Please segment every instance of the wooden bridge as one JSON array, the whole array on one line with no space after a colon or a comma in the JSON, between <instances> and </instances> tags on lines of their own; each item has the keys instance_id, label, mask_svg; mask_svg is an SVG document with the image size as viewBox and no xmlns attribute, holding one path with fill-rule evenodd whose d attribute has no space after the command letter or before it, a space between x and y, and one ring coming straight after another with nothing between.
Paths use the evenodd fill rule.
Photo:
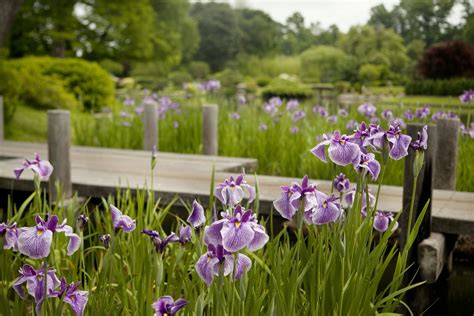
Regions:
<instances>
[{"instance_id":1,"label":"wooden bridge","mask_svg":"<svg viewBox=\"0 0 474 316\"><path fill-rule=\"evenodd\" d=\"M151 153L147 151L97 148L72 146L71 151L71 176L73 189L81 196L99 197L115 193L118 188L142 188L151 183L151 174L150 165ZM158 163L154 171L154 191L164 201L168 201L178 195L184 200L198 198L205 203L209 199L212 170L215 165L216 184L229 176L239 174L243 168L248 172L247 181L253 185L256 179L250 173L257 168L257 161L252 159L165 153L158 153L157 158ZM439 190L434 190L432 209L432 231L455 234L474 234L474 193ZM33 176L31 172L25 172L19 181L15 179L13 169L19 167L25 157L31 158L34 152L38 152L40 156L47 159L47 144L39 144L7 141L0 144L0 189L8 190L33 191ZM272 201L279 197L280 187L302 179L267 176L258 176L261 213L270 213ZM396 212L402 209L403 187L383 186L381 190L380 209ZM329 192L331 188L331 181L314 180L322 191ZM376 192L376 187L372 187L372 192Z\"/></svg>"}]
</instances>

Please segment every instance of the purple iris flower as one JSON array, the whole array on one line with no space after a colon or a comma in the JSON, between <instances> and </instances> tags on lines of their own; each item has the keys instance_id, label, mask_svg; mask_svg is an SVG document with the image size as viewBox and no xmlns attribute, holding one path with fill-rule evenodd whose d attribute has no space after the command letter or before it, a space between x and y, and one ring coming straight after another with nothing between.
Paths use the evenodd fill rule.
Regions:
<instances>
[{"instance_id":1,"label":"purple iris flower","mask_svg":"<svg viewBox=\"0 0 474 316\"><path fill-rule=\"evenodd\" d=\"M306 115L304 111L297 111L295 112L294 112L292 116L292 120L293 122L297 122L305 118Z\"/></svg>"},{"instance_id":2,"label":"purple iris flower","mask_svg":"<svg viewBox=\"0 0 474 316\"><path fill-rule=\"evenodd\" d=\"M233 252L246 248L250 251L255 251L263 247L269 239L264 227L257 222L255 214L250 210L246 210L237 204L232 215L224 212L221 213L222 219L215 222L206 228L204 238L206 244L222 245L226 251Z\"/></svg>"},{"instance_id":3,"label":"purple iris flower","mask_svg":"<svg viewBox=\"0 0 474 316\"><path fill-rule=\"evenodd\" d=\"M105 248L108 249L110 245L110 243L111 235L109 234L104 234L106 235L102 235L99 237L99 241L101 241L104 245Z\"/></svg>"},{"instance_id":4,"label":"purple iris flower","mask_svg":"<svg viewBox=\"0 0 474 316\"><path fill-rule=\"evenodd\" d=\"M379 118L375 116L370 118L370 123L373 124L379 124L380 122Z\"/></svg>"},{"instance_id":5,"label":"purple iris flower","mask_svg":"<svg viewBox=\"0 0 474 316\"><path fill-rule=\"evenodd\" d=\"M239 95L238 98L238 102L241 106L242 105L246 104L247 101L245 96L243 95Z\"/></svg>"},{"instance_id":6,"label":"purple iris flower","mask_svg":"<svg viewBox=\"0 0 474 316\"><path fill-rule=\"evenodd\" d=\"M248 199L249 203L253 202L256 195L255 188L248 184L244 179L244 175L242 174L235 179L231 176L229 179L225 179L224 182L217 185L214 194L224 205L233 206L237 205L242 201L244 194L244 189L248 190L249 197Z\"/></svg>"},{"instance_id":7,"label":"purple iris flower","mask_svg":"<svg viewBox=\"0 0 474 316\"><path fill-rule=\"evenodd\" d=\"M362 122L359 126L354 132L356 132L354 134L350 136L351 141L359 146L359 149L364 153L368 153L366 148L369 144L370 146L370 141L369 137L371 136L370 131L365 122Z\"/></svg>"},{"instance_id":8,"label":"purple iris flower","mask_svg":"<svg viewBox=\"0 0 474 316\"><path fill-rule=\"evenodd\" d=\"M363 115L368 117L372 117L375 115L376 111L376 107L373 105L369 103L365 103L361 105L358 108L359 113Z\"/></svg>"},{"instance_id":9,"label":"purple iris flower","mask_svg":"<svg viewBox=\"0 0 474 316\"><path fill-rule=\"evenodd\" d=\"M171 233L171 234L162 239L157 231L151 230L142 230L141 233L142 233L150 237L150 238L154 244L155 248L158 253L163 253L169 243L175 242L179 242L179 237L174 234L176 233Z\"/></svg>"},{"instance_id":10,"label":"purple iris flower","mask_svg":"<svg viewBox=\"0 0 474 316\"><path fill-rule=\"evenodd\" d=\"M189 226L181 225L180 229L179 230L179 239L178 241L183 245L184 245L191 241L192 235L192 228Z\"/></svg>"},{"instance_id":11,"label":"purple iris flower","mask_svg":"<svg viewBox=\"0 0 474 316\"><path fill-rule=\"evenodd\" d=\"M354 166L355 170L359 172L363 169L365 169L371 176L374 181L377 179L380 172L380 163L375 159L375 155L372 153L366 153L368 154L361 153L359 161L354 163Z\"/></svg>"},{"instance_id":12,"label":"purple iris flower","mask_svg":"<svg viewBox=\"0 0 474 316\"><path fill-rule=\"evenodd\" d=\"M409 136L401 133L400 125L391 125L389 129L386 133L386 137L391 146L389 154L390 158L395 159L393 160L398 160L402 158L408 154L408 148L412 138Z\"/></svg>"},{"instance_id":13,"label":"purple iris flower","mask_svg":"<svg viewBox=\"0 0 474 316\"><path fill-rule=\"evenodd\" d=\"M4 223L0 223L0 237L2 236L4 237L3 244L3 249L9 249L13 248L14 251L18 251L18 240L19 232L16 223L11 224L13 225L8 225Z\"/></svg>"},{"instance_id":14,"label":"purple iris flower","mask_svg":"<svg viewBox=\"0 0 474 316\"><path fill-rule=\"evenodd\" d=\"M290 99L287 103L287 109L288 111L292 111L296 109L297 107L298 109L299 103L297 99Z\"/></svg>"},{"instance_id":15,"label":"purple iris flower","mask_svg":"<svg viewBox=\"0 0 474 316\"><path fill-rule=\"evenodd\" d=\"M121 111L120 113L120 117L123 118L130 118L131 116L131 114L129 112L125 111Z\"/></svg>"},{"instance_id":16,"label":"purple iris flower","mask_svg":"<svg viewBox=\"0 0 474 316\"><path fill-rule=\"evenodd\" d=\"M293 135L298 133L299 132L299 128L296 126L292 126L290 129L290 133L293 134Z\"/></svg>"},{"instance_id":17,"label":"purple iris flower","mask_svg":"<svg viewBox=\"0 0 474 316\"><path fill-rule=\"evenodd\" d=\"M189 303L189 302L181 298L175 301L174 300L171 296L162 296L155 302L152 305L155 311L155 316L173 316L181 309L186 305Z\"/></svg>"},{"instance_id":18,"label":"purple iris flower","mask_svg":"<svg viewBox=\"0 0 474 316\"><path fill-rule=\"evenodd\" d=\"M352 207L355 199L356 189L357 188L354 188L348 192L345 196L345 202L349 205L347 206ZM363 190L362 195L361 212L364 217L367 215L367 195L365 190ZM368 192L369 200L369 206L374 208L376 199L375 198L370 192Z\"/></svg>"},{"instance_id":19,"label":"purple iris flower","mask_svg":"<svg viewBox=\"0 0 474 316\"><path fill-rule=\"evenodd\" d=\"M276 105L268 102L263 105L263 108L265 112L271 115L275 115L278 111L278 109Z\"/></svg>"},{"instance_id":20,"label":"purple iris flower","mask_svg":"<svg viewBox=\"0 0 474 316\"><path fill-rule=\"evenodd\" d=\"M338 176L337 174L334 180L334 188L339 192L346 192L348 189L349 191L350 183L350 182L346 175L342 173L341 172Z\"/></svg>"},{"instance_id":21,"label":"purple iris flower","mask_svg":"<svg viewBox=\"0 0 474 316\"><path fill-rule=\"evenodd\" d=\"M390 126L391 125L395 125L393 126L397 125L404 129L404 128L408 127L407 126L405 122L402 118L393 118L393 119L389 121Z\"/></svg>"},{"instance_id":22,"label":"purple iris flower","mask_svg":"<svg viewBox=\"0 0 474 316\"><path fill-rule=\"evenodd\" d=\"M36 259L44 258L49 255L52 242L53 234L59 232L63 232L70 239L67 248L67 255L70 256L80 248L80 238L77 234L73 233L71 226L66 225L66 218L62 224L58 224L58 217L54 214L45 222L40 216L36 216L36 226L32 227L25 227L19 228L18 243L18 250L23 254L31 258Z\"/></svg>"},{"instance_id":23,"label":"purple iris flower","mask_svg":"<svg viewBox=\"0 0 474 316\"><path fill-rule=\"evenodd\" d=\"M320 143L310 151L322 161L326 163L325 146L329 145L328 153L330 158L334 163L338 165L345 166L352 163L359 158L360 153L360 149L358 145L354 143L345 135L341 136L339 131L335 131L333 136L330 140L324 134L325 140Z\"/></svg>"},{"instance_id":24,"label":"purple iris flower","mask_svg":"<svg viewBox=\"0 0 474 316\"><path fill-rule=\"evenodd\" d=\"M262 123L259 125L259 130L261 131L265 131L269 128L268 127L266 124Z\"/></svg>"},{"instance_id":25,"label":"purple iris flower","mask_svg":"<svg viewBox=\"0 0 474 316\"><path fill-rule=\"evenodd\" d=\"M215 79L210 79L206 84L206 91L210 92L214 92L220 89L221 87L221 83L220 81Z\"/></svg>"},{"instance_id":26,"label":"purple iris flower","mask_svg":"<svg viewBox=\"0 0 474 316\"><path fill-rule=\"evenodd\" d=\"M205 216L204 209L201 204L200 204L195 200L194 199L192 206L192 210L190 214L187 219L187 222L191 224L195 229L205 224L206 220Z\"/></svg>"},{"instance_id":27,"label":"purple iris flower","mask_svg":"<svg viewBox=\"0 0 474 316\"><path fill-rule=\"evenodd\" d=\"M411 147L416 151L422 150L426 150L427 148L428 137L427 128L429 128L425 125L422 129L422 131L417 133L417 140L411 144Z\"/></svg>"},{"instance_id":28,"label":"purple iris flower","mask_svg":"<svg viewBox=\"0 0 474 316\"><path fill-rule=\"evenodd\" d=\"M373 225L374 229L380 232L385 232L388 228L390 224L394 221L394 217L392 213L390 212L381 211L377 211L375 215L374 216L374 221ZM392 228L392 232L397 230L398 226L398 222L396 222Z\"/></svg>"},{"instance_id":29,"label":"purple iris flower","mask_svg":"<svg viewBox=\"0 0 474 316\"><path fill-rule=\"evenodd\" d=\"M470 128L467 128L463 125L465 124L461 124L460 128L463 135L469 135L471 139L474 139L474 122L471 122Z\"/></svg>"},{"instance_id":30,"label":"purple iris flower","mask_svg":"<svg viewBox=\"0 0 474 316\"><path fill-rule=\"evenodd\" d=\"M121 228L124 232L129 233L136 229L136 221L131 219L128 215L123 215L121 211L119 209L112 205L110 205L110 209L112 217L113 225L114 229L118 231Z\"/></svg>"},{"instance_id":31,"label":"purple iris flower","mask_svg":"<svg viewBox=\"0 0 474 316\"><path fill-rule=\"evenodd\" d=\"M239 120L240 118L240 114L238 112L234 112L230 114L229 117L234 120Z\"/></svg>"},{"instance_id":32,"label":"purple iris flower","mask_svg":"<svg viewBox=\"0 0 474 316\"><path fill-rule=\"evenodd\" d=\"M323 193L321 193L316 195L316 206L304 214L305 219L308 223L312 223L317 225L321 225L336 221L340 217L342 213L341 204L337 202L338 198L333 195L329 196Z\"/></svg>"},{"instance_id":33,"label":"purple iris flower","mask_svg":"<svg viewBox=\"0 0 474 316\"><path fill-rule=\"evenodd\" d=\"M301 185L295 182L288 186L282 186L281 188L282 192L280 198L274 201L273 205L276 211L284 218L291 220L296 213L300 207L301 201L304 205L304 212L305 212L313 208L316 204L316 195L323 194L316 190L316 184L309 184L309 180L307 176L304 176Z\"/></svg>"},{"instance_id":34,"label":"purple iris flower","mask_svg":"<svg viewBox=\"0 0 474 316\"><path fill-rule=\"evenodd\" d=\"M414 115L412 111L408 110L409 111L405 111L403 115L403 116L406 120L410 120L410 121L414 119Z\"/></svg>"},{"instance_id":35,"label":"purple iris flower","mask_svg":"<svg viewBox=\"0 0 474 316\"><path fill-rule=\"evenodd\" d=\"M283 102L281 98L276 96L271 98L270 98L268 102L271 104L276 105L274 106L279 107L281 106Z\"/></svg>"},{"instance_id":36,"label":"purple iris flower","mask_svg":"<svg viewBox=\"0 0 474 316\"><path fill-rule=\"evenodd\" d=\"M348 112L347 109L343 108L340 108L338 111L338 115L345 118L346 117L350 114Z\"/></svg>"},{"instance_id":37,"label":"purple iris flower","mask_svg":"<svg viewBox=\"0 0 474 316\"><path fill-rule=\"evenodd\" d=\"M138 116L139 115L143 114L144 110L144 106L142 105L139 106L135 108L135 112Z\"/></svg>"},{"instance_id":38,"label":"purple iris flower","mask_svg":"<svg viewBox=\"0 0 474 316\"><path fill-rule=\"evenodd\" d=\"M85 226L87 226L88 222L89 222L89 218L84 214L80 214L77 219L77 225L78 227L81 231L84 230Z\"/></svg>"},{"instance_id":39,"label":"purple iris flower","mask_svg":"<svg viewBox=\"0 0 474 316\"><path fill-rule=\"evenodd\" d=\"M75 316L83 316L84 314L85 307L88 301L88 297L89 291L78 290L79 286L80 286L80 282L75 283L73 282L68 285L65 278L63 276L61 279L59 291L51 291L50 295L54 297L62 298L64 302L71 306Z\"/></svg>"},{"instance_id":40,"label":"purple iris flower","mask_svg":"<svg viewBox=\"0 0 474 316\"><path fill-rule=\"evenodd\" d=\"M428 106L424 106L420 108L417 108L415 112L415 116L420 119L426 118L430 113L430 108Z\"/></svg>"},{"instance_id":41,"label":"purple iris flower","mask_svg":"<svg viewBox=\"0 0 474 316\"><path fill-rule=\"evenodd\" d=\"M240 253L236 255L235 272L234 271L234 256L220 244L215 245L211 243L212 244L208 244L208 251L199 258L195 266L196 271L203 281L209 286L212 284L214 277L219 275L222 270L223 277L232 274L233 274L233 278L237 280L241 278L244 274L250 270L252 263L249 257Z\"/></svg>"},{"instance_id":42,"label":"purple iris flower","mask_svg":"<svg viewBox=\"0 0 474 316\"><path fill-rule=\"evenodd\" d=\"M330 115L332 116L328 116L326 120L329 124L333 125L333 124L337 123L337 116L335 115Z\"/></svg>"},{"instance_id":43,"label":"purple iris flower","mask_svg":"<svg viewBox=\"0 0 474 316\"><path fill-rule=\"evenodd\" d=\"M45 160L41 160L39 154L35 152L34 156L36 157L32 160L25 159L23 163L22 162L23 167L14 169L14 172L17 179L19 178L25 169L30 169L36 174L43 180L48 180L51 175L53 171L53 167L49 161Z\"/></svg>"},{"instance_id":44,"label":"purple iris flower","mask_svg":"<svg viewBox=\"0 0 474 316\"><path fill-rule=\"evenodd\" d=\"M54 297L54 290L61 284L55 273L55 269L50 269L46 270L44 266L37 270L36 270L30 265L27 264L19 269L19 276L13 283L13 288L18 295L23 299L26 299L26 295L22 285L25 281L27 285L26 288L28 293L35 298L35 310L37 315L41 315L41 307L46 296L50 297Z\"/></svg>"},{"instance_id":45,"label":"purple iris flower","mask_svg":"<svg viewBox=\"0 0 474 316\"><path fill-rule=\"evenodd\" d=\"M466 92L465 90L463 94L459 96L460 101L463 103L468 103L474 100L474 90L467 90Z\"/></svg>"},{"instance_id":46,"label":"purple iris flower","mask_svg":"<svg viewBox=\"0 0 474 316\"><path fill-rule=\"evenodd\" d=\"M387 120L389 120L393 118L394 117L393 112L389 109L384 109L382 113L382 117Z\"/></svg>"}]
</instances>

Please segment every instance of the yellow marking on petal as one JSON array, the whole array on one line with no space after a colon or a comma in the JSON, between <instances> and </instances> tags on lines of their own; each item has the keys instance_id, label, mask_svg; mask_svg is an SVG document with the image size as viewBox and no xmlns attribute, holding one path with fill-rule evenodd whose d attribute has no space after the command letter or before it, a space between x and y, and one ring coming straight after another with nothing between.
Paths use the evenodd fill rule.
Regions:
<instances>
[{"instance_id":1,"label":"yellow marking on petal","mask_svg":"<svg viewBox=\"0 0 474 316\"><path fill-rule=\"evenodd\" d=\"M235 190L235 187L234 186L230 186L230 190Z\"/></svg>"},{"instance_id":2,"label":"yellow marking on petal","mask_svg":"<svg viewBox=\"0 0 474 316\"><path fill-rule=\"evenodd\" d=\"M168 313L164 313L163 316L168 316Z\"/></svg>"},{"instance_id":3,"label":"yellow marking on petal","mask_svg":"<svg viewBox=\"0 0 474 316\"><path fill-rule=\"evenodd\" d=\"M37 236L41 236L44 232L45 231L39 230L37 232Z\"/></svg>"},{"instance_id":4,"label":"yellow marking on petal","mask_svg":"<svg viewBox=\"0 0 474 316\"><path fill-rule=\"evenodd\" d=\"M235 227L238 228L239 228L241 224L242 223L238 221L236 222L235 223Z\"/></svg>"},{"instance_id":5,"label":"yellow marking on petal","mask_svg":"<svg viewBox=\"0 0 474 316\"><path fill-rule=\"evenodd\" d=\"M400 135L401 134L397 134L395 135L396 139L399 139Z\"/></svg>"},{"instance_id":6,"label":"yellow marking on petal","mask_svg":"<svg viewBox=\"0 0 474 316\"><path fill-rule=\"evenodd\" d=\"M340 143L342 145L346 144L345 143L345 140L341 140Z\"/></svg>"},{"instance_id":7,"label":"yellow marking on petal","mask_svg":"<svg viewBox=\"0 0 474 316\"><path fill-rule=\"evenodd\" d=\"M369 162L368 161L364 161L363 163L364 165L368 165Z\"/></svg>"},{"instance_id":8,"label":"yellow marking on petal","mask_svg":"<svg viewBox=\"0 0 474 316\"><path fill-rule=\"evenodd\" d=\"M327 202L324 202L323 204L323 208L326 208L327 206Z\"/></svg>"},{"instance_id":9,"label":"yellow marking on petal","mask_svg":"<svg viewBox=\"0 0 474 316\"><path fill-rule=\"evenodd\" d=\"M37 277L38 281L42 281L42 277L43 279L42 275L38 275Z\"/></svg>"},{"instance_id":10,"label":"yellow marking on petal","mask_svg":"<svg viewBox=\"0 0 474 316\"><path fill-rule=\"evenodd\" d=\"M75 295L73 295L70 297L72 302L75 302L76 298Z\"/></svg>"}]
</instances>

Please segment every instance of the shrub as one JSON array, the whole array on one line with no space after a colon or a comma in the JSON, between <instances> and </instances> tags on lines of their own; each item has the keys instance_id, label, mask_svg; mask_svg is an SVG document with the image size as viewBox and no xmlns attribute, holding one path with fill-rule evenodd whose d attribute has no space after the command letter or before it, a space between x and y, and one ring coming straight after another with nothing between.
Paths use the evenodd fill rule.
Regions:
<instances>
[{"instance_id":1,"label":"shrub","mask_svg":"<svg viewBox=\"0 0 474 316\"><path fill-rule=\"evenodd\" d=\"M184 71L177 71L169 74L168 78L175 87L182 87L183 84L192 81L192 78L190 74Z\"/></svg>"},{"instance_id":2,"label":"shrub","mask_svg":"<svg viewBox=\"0 0 474 316\"><path fill-rule=\"evenodd\" d=\"M359 79L363 82L370 83L374 83L374 82L383 80L387 75L388 73L388 69L386 65L378 64L379 65L371 64L365 64L360 67L359 72Z\"/></svg>"},{"instance_id":3,"label":"shrub","mask_svg":"<svg viewBox=\"0 0 474 316\"><path fill-rule=\"evenodd\" d=\"M14 115L15 112L20 99L20 95L23 84L21 80L21 75L19 71L10 67L7 67L7 62L0 62L0 94L3 98L4 104L4 118L6 123L8 124Z\"/></svg>"},{"instance_id":4,"label":"shrub","mask_svg":"<svg viewBox=\"0 0 474 316\"><path fill-rule=\"evenodd\" d=\"M313 94L310 87L300 82L281 79L275 79L268 85L262 90L262 96L266 99L276 96L287 99L294 98L302 100L312 96Z\"/></svg>"},{"instance_id":5,"label":"shrub","mask_svg":"<svg viewBox=\"0 0 474 316\"><path fill-rule=\"evenodd\" d=\"M256 82L259 87L264 87L268 85L271 81L271 78L266 76L261 76L256 78Z\"/></svg>"},{"instance_id":6,"label":"shrub","mask_svg":"<svg viewBox=\"0 0 474 316\"><path fill-rule=\"evenodd\" d=\"M76 107L69 96L65 96L66 91L71 94L88 110L99 110L113 102L114 98L114 84L110 75L103 69L98 64L74 58L57 59L49 57L28 57L7 62L15 69L26 72L31 79L39 85L39 81L45 81L55 86L49 89L50 92L55 91L56 94L61 94L65 97L57 101L55 105L46 104L45 99L37 104L42 107L53 107L72 108ZM64 105L58 104L64 100ZM37 78L34 76L41 76L41 79ZM35 99L30 94L31 99ZM29 88L34 89L34 87Z\"/></svg>"},{"instance_id":7,"label":"shrub","mask_svg":"<svg viewBox=\"0 0 474 316\"><path fill-rule=\"evenodd\" d=\"M227 68L226 69L214 75L213 78L219 80L221 84L221 90L220 90L225 96L230 97L235 95L237 91L237 85L243 81L243 79L242 75L238 72L234 70Z\"/></svg>"},{"instance_id":8,"label":"shrub","mask_svg":"<svg viewBox=\"0 0 474 316\"><path fill-rule=\"evenodd\" d=\"M406 94L411 95L424 95L447 96L456 96L460 95L463 91L468 90L474 88L474 79L460 78L461 79L438 80L415 80L411 81L406 84L405 89Z\"/></svg>"},{"instance_id":9,"label":"shrub","mask_svg":"<svg viewBox=\"0 0 474 316\"><path fill-rule=\"evenodd\" d=\"M425 78L432 79L446 79L458 77L474 77L474 46L458 41L452 41L454 42L449 42L438 44L426 50L418 64L418 70Z\"/></svg>"},{"instance_id":10,"label":"shrub","mask_svg":"<svg viewBox=\"0 0 474 316\"><path fill-rule=\"evenodd\" d=\"M194 61L189 64L188 69L189 72L194 79L206 79L210 72L210 68L208 64L204 62L200 61Z\"/></svg>"}]
</instances>

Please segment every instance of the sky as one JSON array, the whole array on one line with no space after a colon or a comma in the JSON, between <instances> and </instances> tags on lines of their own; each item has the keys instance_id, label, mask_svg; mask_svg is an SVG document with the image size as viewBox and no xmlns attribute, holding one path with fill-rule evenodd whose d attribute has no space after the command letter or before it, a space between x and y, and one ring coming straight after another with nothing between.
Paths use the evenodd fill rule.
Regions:
<instances>
[{"instance_id":1,"label":"sky","mask_svg":"<svg viewBox=\"0 0 474 316\"><path fill-rule=\"evenodd\" d=\"M275 20L284 24L288 16L297 11L301 13L304 17L307 25L312 22L320 22L322 27L326 28L332 24L336 24L342 32L348 31L351 26L358 24L364 24L369 20L371 8L381 3L385 5L387 9L392 9L394 5L398 4L401 0L226 0L217 2L227 2L234 6L243 6L264 11L270 15ZM458 6L456 7L449 22L456 23L460 20L461 13ZM191 2L198 2L199 0L195 0ZM204 0L200 0L202 2L207 2Z\"/></svg>"}]
</instances>

